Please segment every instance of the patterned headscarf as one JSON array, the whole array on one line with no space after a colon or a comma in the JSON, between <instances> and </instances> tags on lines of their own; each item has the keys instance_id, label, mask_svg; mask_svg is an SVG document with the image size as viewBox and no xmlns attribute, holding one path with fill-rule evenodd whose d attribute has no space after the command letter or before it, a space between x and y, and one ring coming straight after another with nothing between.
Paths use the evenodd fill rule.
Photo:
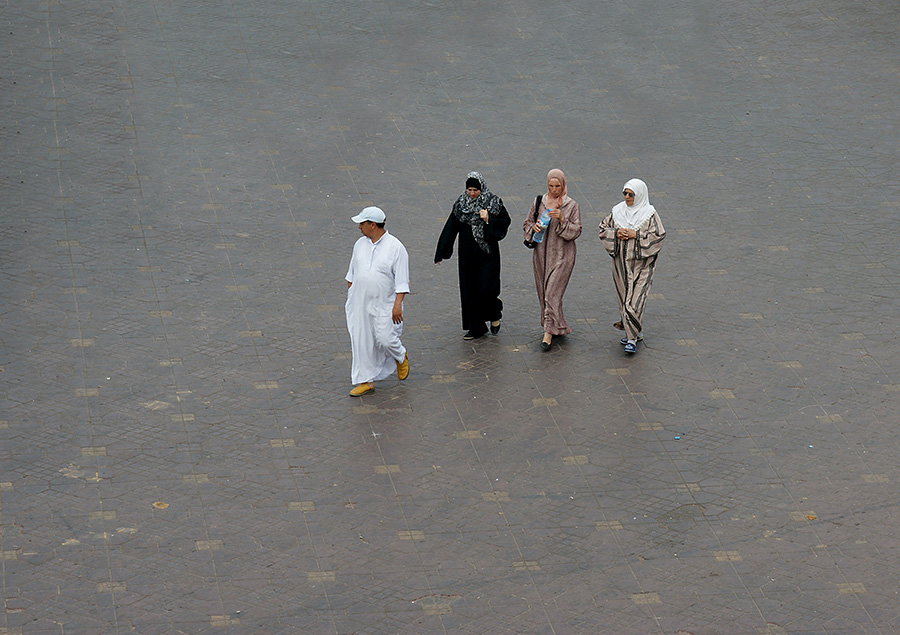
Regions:
<instances>
[{"instance_id":1,"label":"patterned headscarf","mask_svg":"<svg viewBox=\"0 0 900 635\"><path fill-rule=\"evenodd\" d=\"M656 210L649 202L648 188L645 182L639 179L631 179L624 185L623 189L631 189L635 194L633 204L629 206L624 200L612 208L613 219L616 228L625 228L637 230Z\"/></svg>"},{"instance_id":2,"label":"patterned headscarf","mask_svg":"<svg viewBox=\"0 0 900 635\"><path fill-rule=\"evenodd\" d=\"M485 223L481 219L479 213L480 209L486 209L490 216L498 216L501 209L501 202L499 198L488 190L483 177L479 172L473 171L467 174L467 179L474 178L478 180L481 186L481 194L473 200L466 191L454 202L452 213L462 222L469 224L475 241L485 253L491 253L491 247L484 237L484 229Z\"/></svg>"}]
</instances>

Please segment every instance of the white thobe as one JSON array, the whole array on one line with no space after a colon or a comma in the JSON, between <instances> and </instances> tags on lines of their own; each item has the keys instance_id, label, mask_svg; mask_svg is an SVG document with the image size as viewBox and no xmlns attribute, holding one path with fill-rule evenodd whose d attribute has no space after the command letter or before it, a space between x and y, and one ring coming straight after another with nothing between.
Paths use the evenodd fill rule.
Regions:
<instances>
[{"instance_id":1,"label":"white thobe","mask_svg":"<svg viewBox=\"0 0 900 635\"><path fill-rule=\"evenodd\" d=\"M397 293L409 293L408 254L403 244L386 231L375 243L364 235L355 243L346 280L350 283L345 310L352 352L351 378L353 385L383 379L396 370L396 363L404 361L406 350L400 339L402 324L394 324L392 320L392 310Z\"/></svg>"}]
</instances>

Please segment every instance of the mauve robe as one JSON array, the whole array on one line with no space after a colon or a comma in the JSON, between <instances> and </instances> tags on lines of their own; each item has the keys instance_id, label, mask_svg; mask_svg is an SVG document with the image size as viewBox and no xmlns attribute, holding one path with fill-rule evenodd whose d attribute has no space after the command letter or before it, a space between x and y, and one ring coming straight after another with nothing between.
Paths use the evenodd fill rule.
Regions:
<instances>
[{"instance_id":1,"label":"mauve robe","mask_svg":"<svg viewBox=\"0 0 900 635\"><path fill-rule=\"evenodd\" d=\"M642 317L646 300L648 295L657 258L661 245L666 233L658 215L655 211L638 229L636 239L620 240L615 237L615 229L612 212L600 223L599 234L602 244L613 259L613 276L622 320L627 339L634 340L642 333Z\"/></svg>"},{"instance_id":2,"label":"mauve robe","mask_svg":"<svg viewBox=\"0 0 900 635\"><path fill-rule=\"evenodd\" d=\"M545 332L554 335L565 335L573 332L565 320L562 308L562 300L574 267L576 256L576 246L575 239L582 233L582 227L578 203L566 195L560 208L562 216L560 220L551 219L542 242L537 243L533 251L533 266L536 288L541 311L541 324ZM526 240L532 240L534 220L542 214L546 207L543 198L535 216L535 200L532 201L529 212L523 224Z\"/></svg>"}]
</instances>

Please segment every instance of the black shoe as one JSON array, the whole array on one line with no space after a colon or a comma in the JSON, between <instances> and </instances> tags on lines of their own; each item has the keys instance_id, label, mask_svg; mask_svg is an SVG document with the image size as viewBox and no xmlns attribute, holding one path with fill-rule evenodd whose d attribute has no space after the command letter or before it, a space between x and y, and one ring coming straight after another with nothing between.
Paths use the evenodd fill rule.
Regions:
<instances>
[{"instance_id":1,"label":"black shoe","mask_svg":"<svg viewBox=\"0 0 900 635\"><path fill-rule=\"evenodd\" d=\"M540 345L541 350L544 352L550 351L551 347L551 343L546 342L542 341Z\"/></svg>"},{"instance_id":2,"label":"black shoe","mask_svg":"<svg viewBox=\"0 0 900 635\"><path fill-rule=\"evenodd\" d=\"M464 340L472 340L480 338L484 336L486 332L476 333L472 332L470 329L463 337Z\"/></svg>"},{"instance_id":3,"label":"black shoe","mask_svg":"<svg viewBox=\"0 0 900 635\"><path fill-rule=\"evenodd\" d=\"M490 331L492 335L496 335L499 333L501 326L501 320L497 320L496 323L496 327L493 322L491 323L490 327Z\"/></svg>"}]
</instances>

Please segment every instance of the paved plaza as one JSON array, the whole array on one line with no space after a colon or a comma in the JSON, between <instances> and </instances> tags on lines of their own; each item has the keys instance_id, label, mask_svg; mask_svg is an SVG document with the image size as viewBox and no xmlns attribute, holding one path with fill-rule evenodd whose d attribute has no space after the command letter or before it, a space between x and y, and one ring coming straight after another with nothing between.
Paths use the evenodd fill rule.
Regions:
<instances>
[{"instance_id":1,"label":"paved plaza","mask_svg":"<svg viewBox=\"0 0 900 635\"><path fill-rule=\"evenodd\" d=\"M900 6L894 0L565 0L10 0L0 7L0 449L0 635L132 633L495 634L887 634L900 632L900 245L900 44ZM350 398L350 347L344 315L347 264L359 231L349 217L376 204L410 253L411 289L403 312L411 372L408 380L386 379L364 398ZM437 236L470 170L478 170L511 211L514 226L501 244L504 318L499 335L463 342L455 258L433 265ZM595 230L632 176L644 179L668 232L658 263L638 354L623 355L609 259ZM543 353L531 262L519 228L553 167L563 168L585 224L564 309L575 332Z\"/></svg>"}]
</instances>

